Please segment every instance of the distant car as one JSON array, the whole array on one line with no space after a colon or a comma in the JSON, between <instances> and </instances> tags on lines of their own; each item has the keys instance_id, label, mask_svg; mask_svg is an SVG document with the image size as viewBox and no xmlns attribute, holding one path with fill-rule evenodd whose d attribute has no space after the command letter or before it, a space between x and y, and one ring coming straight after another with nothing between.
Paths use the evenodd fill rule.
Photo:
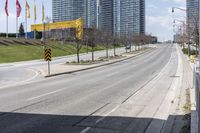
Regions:
<instances>
[{"instance_id":1,"label":"distant car","mask_svg":"<svg viewBox=\"0 0 200 133\"><path fill-rule=\"evenodd\" d=\"M125 49L128 49L126 50L131 49L131 45L126 45Z\"/></svg>"}]
</instances>

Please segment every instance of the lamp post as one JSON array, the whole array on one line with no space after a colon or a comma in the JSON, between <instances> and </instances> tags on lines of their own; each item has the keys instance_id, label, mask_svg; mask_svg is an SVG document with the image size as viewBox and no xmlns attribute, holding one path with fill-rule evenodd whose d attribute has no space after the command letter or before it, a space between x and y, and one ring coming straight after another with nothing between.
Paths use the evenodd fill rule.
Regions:
<instances>
[{"instance_id":1,"label":"lamp post","mask_svg":"<svg viewBox=\"0 0 200 133\"><path fill-rule=\"evenodd\" d=\"M175 25L176 20L177 22L181 22L183 26L183 31L181 30L182 33L181 33L183 37L184 33L185 31L186 33L186 27L185 29L186 22L184 21L175 19L174 22ZM172 13L176 12L175 11L175 9L185 12L187 12L187 9L185 9L177 7L172 7ZM185 19L187 18L183 16ZM173 24L173 26L174 28L175 26ZM184 44L183 45L184 47Z\"/></svg>"},{"instance_id":2,"label":"lamp post","mask_svg":"<svg viewBox=\"0 0 200 133\"><path fill-rule=\"evenodd\" d=\"M186 9L185 9L177 7L172 7L172 13L176 12L175 11L175 9L176 9L186 12L188 10Z\"/></svg>"}]
</instances>

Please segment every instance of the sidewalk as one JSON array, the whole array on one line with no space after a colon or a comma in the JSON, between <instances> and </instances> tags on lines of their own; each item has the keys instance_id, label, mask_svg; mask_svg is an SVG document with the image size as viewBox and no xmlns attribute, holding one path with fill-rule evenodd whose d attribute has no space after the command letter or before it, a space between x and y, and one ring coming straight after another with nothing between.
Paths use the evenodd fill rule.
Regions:
<instances>
[{"instance_id":1,"label":"sidewalk","mask_svg":"<svg viewBox=\"0 0 200 133\"><path fill-rule=\"evenodd\" d=\"M56 64L51 64L50 67L50 75L48 75L48 67L47 65L43 66L45 65L39 67L35 66L37 67L32 67L32 69L34 69L38 71L43 75L41 76L48 77L57 76L59 75L72 73L82 71L96 68L101 67L103 66L112 64L126 60L140 55L146 52L153 50L153 48L150 48L142 51L130 53L125 53L120 55L122 55L122 58L109 60L110 61L104 61L100 63L95 64L83 65L74 65L62 63Z\"/></svg>"},{"instance_id":2,"label":"sidewalk","mask_svg":"<svg viewBox=\"0 0 200 133\"><path fill-rule=\"evenodd\" d=\"M182 52L180 47L178 45L177 48L178 49L180 58L179 59L180 70L179 74L176 74L177 78L178 80L179 78L178 84L176 87L175 92L175 96L172 102L172 105L170 109L170 116L166 122L164 129L162 133L176 133L189 132L190 128L190 100L191 96L190 91L192 89L193 83L193 77L192 75L193 73L187 58L186 57Z\"/></svg>"}]
</instances>

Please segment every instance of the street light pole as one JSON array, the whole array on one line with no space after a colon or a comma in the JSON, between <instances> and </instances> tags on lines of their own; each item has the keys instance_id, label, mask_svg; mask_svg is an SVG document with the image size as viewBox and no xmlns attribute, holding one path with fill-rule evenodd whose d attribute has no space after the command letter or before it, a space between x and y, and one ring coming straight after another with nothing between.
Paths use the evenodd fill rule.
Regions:
<instances>
[{"instance_id":1,"label":"street light pole","mask_svg":"<svg viewBox=\"0 0 200 133\"><path fill-rule=\"evenodd\" d=\"M199 25L199 29L198 27L199 33L199 39L198 44L199 42L199 49L198 51L199 55L198 53L199 57L199 67L200 65L200 22ZM199 8L198 17L198 21L200 21L200 8ZM200 7L200 2L197 3L199 3L199 7ZM200 131L200 126L199 129Z\"/></svg>"}]
</instances>

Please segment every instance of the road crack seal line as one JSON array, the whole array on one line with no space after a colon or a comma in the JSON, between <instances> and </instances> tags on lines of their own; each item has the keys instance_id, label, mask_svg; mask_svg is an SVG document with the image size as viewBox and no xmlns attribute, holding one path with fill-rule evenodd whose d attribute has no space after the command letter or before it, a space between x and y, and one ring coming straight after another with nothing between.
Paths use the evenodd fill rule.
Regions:
<instances>
[{"instance_id":1,"label":"road crack seal line","mask_svg":"<svg viewBox=\"0 0 200 133\"><path fill-rule=\"evenodd\" d=\"M90 117L97 112L110 104L111 103L107 103L105 104L93 112L87 116L86 116L79 121L72 125L72 127L79 126L78 124L79 124L83 121Z\"/></svg>"}]
</instances>

